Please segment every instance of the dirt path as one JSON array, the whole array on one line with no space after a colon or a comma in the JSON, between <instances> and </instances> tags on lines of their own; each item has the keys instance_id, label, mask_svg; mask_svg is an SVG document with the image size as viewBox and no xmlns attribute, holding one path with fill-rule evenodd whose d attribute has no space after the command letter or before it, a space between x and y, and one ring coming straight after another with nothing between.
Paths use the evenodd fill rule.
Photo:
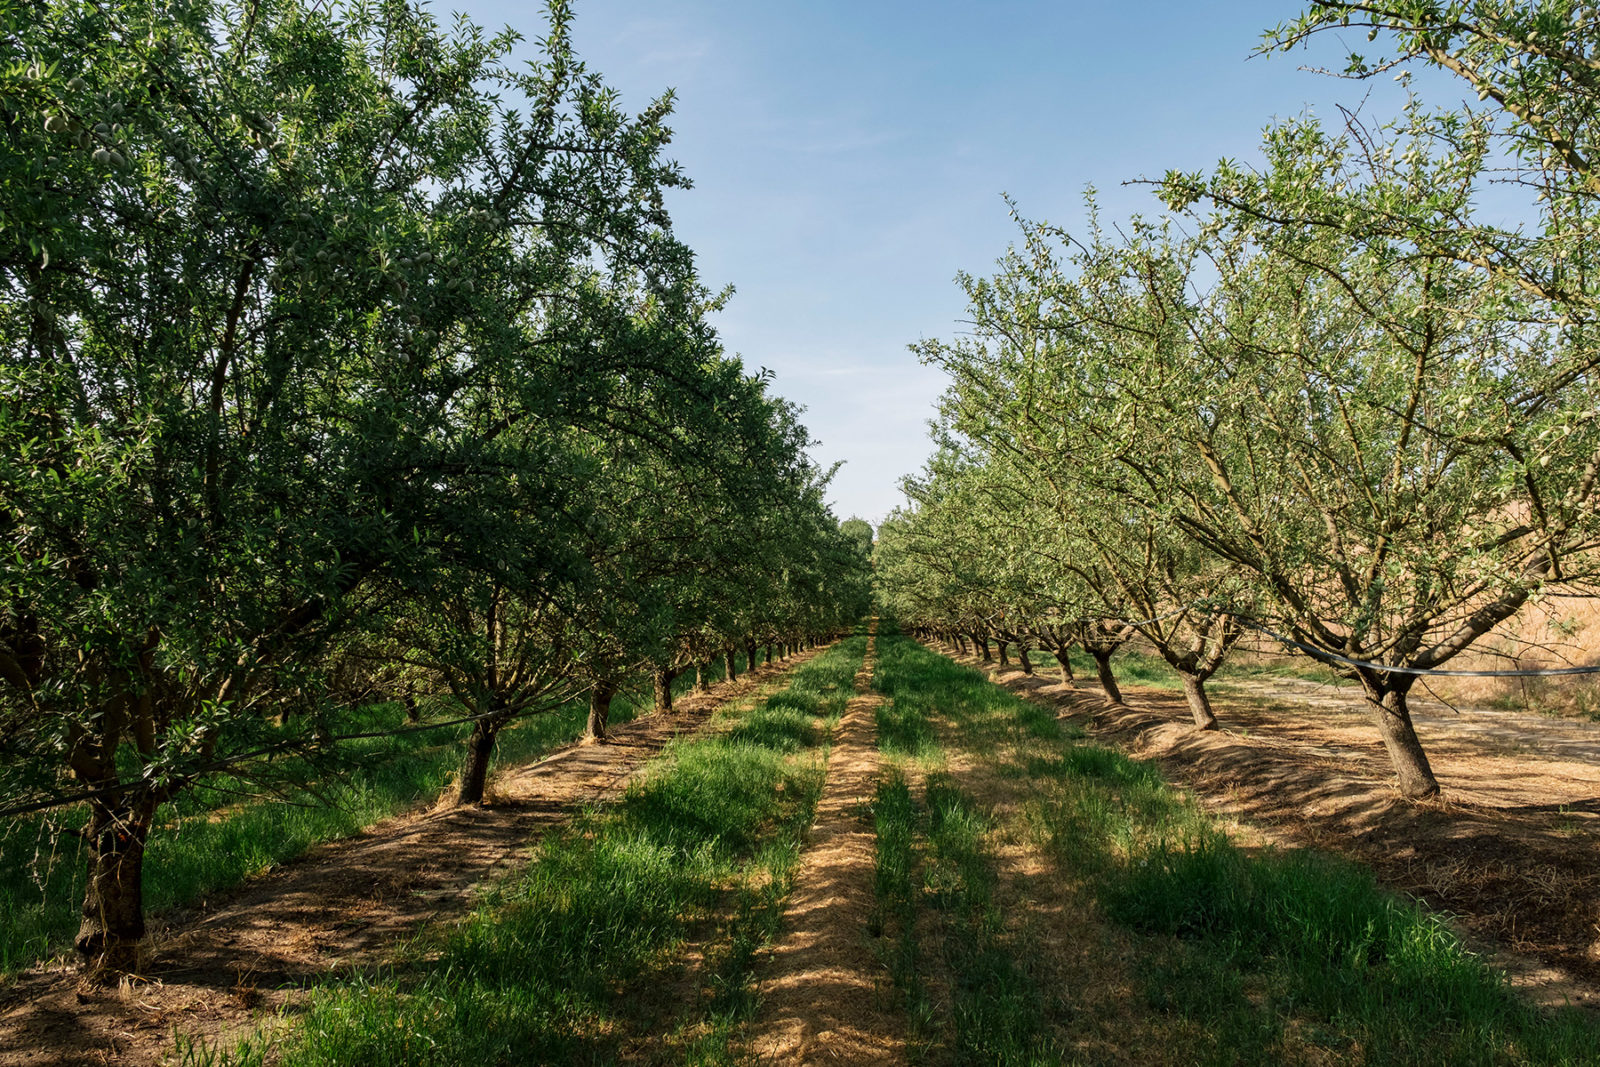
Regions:
<instances>
[{"instance_id":1,"label":"dirt path","mask_svg":"<svg viewBox=\"0 0 1600 1067\"><path fill-rule=\"evenodd\" d=\"M1210 809L1238 820L1262 842L1335 851L1369 866L1383 883L1454 917L1463 932L1495 952L1514 983L1538 1001L1600 1007L1600 729L1580 722L1419 702L1417 725L1445 795L1439 800L1410 803L1399 796L1383 746L1358 698L1348 690L1295 679L1238 679L1212 687L1222 730L1202 734L1192 728L1182 694L1154 688L1124 687L1127 708L1108 705L1098 688L1069 689L1057 682L959 657L1013 691L1052 706L1089 726L1095 739L1160 762L1169 779L1193 790Z\"/></svg>"},{"instance_id":2,"label":"dirt path","mask_svg":"<svg viewBox=\"0 0 1600 1067\"><path fill-rule=\"evenodd\" d=\"M828 762L828 775L803 863L785 911L782 939L773 950L758 991L758 1017L750 1024L750 1048L758 1062L780 1064L899 1064L905 1062L904 1023L897 1012L890 977L865 936L874 902L875 834L869 811L876 789L878 770L875 711L882 698L870 689L876 654L876 625L874 619L863 664L855 679L855 692L835 732Z\"/></svg>"},{"instance_id":3,"label":"dirt path","mask_svg":"<svg viewBox=\"0 0 1600 1067\"><path fill-rule=\"evenodd\" d=\"M750 693L812 656L814 650L680 699L670 715L649 714L614 729L607 744L569 746L533 764L500 774L492 781L490 805L416 813L383 821L356 837L329 844L248 884L202 912L154 930L147 977L114 991L81 991L73 973L41 968L24 974L0 999L0 1067L61 1067L79 1064L156 1064L173 1052L175 1031L213 1041L249 1031L274 1011L292 1015L306 985L385 962L428 922L463 914L481 885L515 861L530 843L586 805L619 795L634 774L673 737L700 729L719 705Z\"/></svg>"}]
</instances>

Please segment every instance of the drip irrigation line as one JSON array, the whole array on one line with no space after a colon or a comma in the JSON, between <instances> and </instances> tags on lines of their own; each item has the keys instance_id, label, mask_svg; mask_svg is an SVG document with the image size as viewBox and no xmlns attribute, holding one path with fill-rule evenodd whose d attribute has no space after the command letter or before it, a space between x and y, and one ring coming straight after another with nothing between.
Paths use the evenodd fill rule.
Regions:
<instances>
[{"instance_id":1,"label":"drip irrigation line","mask_svg":"<svg viewBox=\"0 0 1600 1067\"><path fill-rule=\"evenodd\" d=\"M1431 677L1511 678L1570 676L1600 673L1600 664L1576 667L1499 670L1456 670L1394 666L1354 659L1298 641L1251 622L1240 616L1235 616L1240 625L1270 637L1285 645L1302 651L1321 661L1389 673Z\"/></svg>"},{"instance_id":2,"label":"drip irrigation line","mask_svg":"<svg viewBox=\"0 0 1600 1067\"><path fill-rule=\"evenodd\" d=\"M1112 618L1113 622L1132 627L1142 626L1166 620L1189 611L1196 611L1210 615L1229 614L1242 626L1267 636L1286 646L1301 651L1322 662L1382 672L1423 677L1495 678L1559 677L1600 674L1600 664L1560 668L1536 668L1497 670L1457 670L1395 666L1351 658L1296 640L1251 621L1248 616L1219 609L1204 602L1197 602L1149 619L1134 621Z\"/></svg>"}]
</instances>

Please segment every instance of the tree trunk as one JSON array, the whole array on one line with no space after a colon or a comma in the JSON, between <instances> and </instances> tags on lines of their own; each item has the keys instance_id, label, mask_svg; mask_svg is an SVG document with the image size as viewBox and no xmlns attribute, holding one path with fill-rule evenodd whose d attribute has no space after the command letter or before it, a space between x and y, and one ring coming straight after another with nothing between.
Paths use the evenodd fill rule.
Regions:
<instances>
[{"instance_id":1,"label":"tree trunk","mask_svg":"<svg viewBox=\"0 0 1600 1067\"><path fill-rule=\"evenodd\" d=\"M736 658L736 650L730 647L724 652L725 670L725 677L727 681L733 681L737 679Z\"/></svg>"},{"instance_id":2,"label":"tree trunk","mask_svg":"<svg viewBox=\"0 0 1600 1067\"><path fill-rule=\"evenodd\" d=\"M1204 688L1204 678L1198 674L1179 669L1179 673L1187 700L1197 729L1204 731L1217 729L1217 721Z\"/></svg>"},{"instance_id":3,"label":"tree trunk","mask_svg":"<svg viewBox=\"0 0 1600 1067\"><path fill-rule=\"evenodd\" d=\"M467 743L465 757L458 790L457 805L479 804L483 800L488 769L501 724L488 719L480 719L474 726Z\"/></svg>"},{"instance_id":4,"label":"tree trunk","mask_svg":"<svg viewBox=\"0 0 1600 1067\"><path fill-rule=\"evenodd\" d=\"M1018 643L1018 660L1023 672L1027 675L1032 675L1035 673L1033 665L1029 657L1029 651L1027 645L1023 643Z\"/></svg>"},{"instance_id":5,"label":"tree trunk","mask_svg":"<svg viewBox=\"0 0 1600 1067\"><path fill-rule=\"evenodd\" d=\"M587 728L587 737L595 741L604 741L607 736L607 726L611 703L616 691L615 686L608 682L596 684L591 691Z\"/></svg>"},{"instance_id":6,"label":"tree trunk","mask_svg":"<svg viewBox=\"0 0 1600 1067\"><path fill-rule=\"evenodd\" d=\"M675 677L675 672L670 668L659 668L654 675L654 708L659 712L671 712L673 705L672 683Z\"/></svg>"},{"instance_id":7,"label":"tree trunk","mask_svg":"<svg viewBox=\"0 0 1600 1067\"><path fill-rule=\"evenodd\" d=\"M1400 689L1382 689L1363 680L1366 697L1398 778L1400 790L1404 796L1415 799L1439 795L1440 789L1424 750L1416 733L1409 713L1407 691Z\"/></svg>"},{"instance_id":8,"label":"tree trunk","mask_svg":"<svg viewBox=\"0 0 1600 1067\"><path fill-rule=\"evenodd\" d=\"M982 662L987 663L993 663L988 637L984 636L974 635L973 639L976 646L980 649Z\"/></svg>"},{"instance_id":9,"label":"tree trunk","mask_svg":"<svg viewBox=\"0 0 1600 1067\"><path fill-rule=\"evenodd\" d=\"M1070 649L1064 645L1054 648L1053 653L1057 659L1063 684L1070 688L1076 688L1070 660Z\"/></svg>"},{"instance_id":10,"label":"tree trunk","mask_svg":"<svg viewBox=\"0 0 1600 1067\"><path fill-rule=\"evenodd\" d=\"M414 695L407 694L402 701L405 710L407 721L414 724L420 721L421 716L417 701Z\"/></svg>"},{"instance_id":11,"label":"tree trunk","mask_svg":"<svg viewBox=\"0 0 1600 1067\"><path fill-rule=\"evenodd\" d=\"M1115 704L1123 704L1123 699L1110 664L1111 652L1102 652L1090 648L1090 653L1095 662L1098 679L1108 699Z\"/></svg>"},{"instance_id":12,"label":"tree trunk","mask_svg":"<svg viewBox=\"0 0 1600 1067\"><path fill-rule=\"evenodd\" d=\"M996 647L998 658L998 662L1001 667L1005 667L1010 665L1007 650L1008 642L1001 640L996 640Z\"/></svg>"},{"instance_id":13,"label":"tree trunk","mask_svg":"<svg viewBox=\"0 0 1600 1067\"><path fill-rule=\"evenodd\" d=\"M769 643L764 646L764 665L771 665L773 661L773 645Z\"/></svg>"},{"instance_id":14,"label":"tree trunk","mask_svg":"<svg viewBox=\"0 0 1600 1067\"><path fill-rule=\"evenodd\" d=\"M87 881L75 947L90 978L99 982L138 970L140 945L145 933L142 899L142 866L156 803L151 797L91 800L91 813L85 836L88 844Z\"/></svg>"},{"instance_id":15,"label":"tree trunk","mask_svg":"<svg viewBox=\"0 0 1600 1067\"><path fill-rule=\"evenodd\" d=\"M745 646L746 658L746 673L756 670L757 665L758 655L758 646L753 639L747 642Z\"/></svg>"},{"instance_id":16,"label":"tree trunk","mask_svg":"<svg viewBox=\"0 0 1600 1067\"><path fill-rule=\"evenodd\" d=\"M710 662L697 662L695 666L695 690L703 693L710 690L709 672Z\"/></svg>"}]
</instances>

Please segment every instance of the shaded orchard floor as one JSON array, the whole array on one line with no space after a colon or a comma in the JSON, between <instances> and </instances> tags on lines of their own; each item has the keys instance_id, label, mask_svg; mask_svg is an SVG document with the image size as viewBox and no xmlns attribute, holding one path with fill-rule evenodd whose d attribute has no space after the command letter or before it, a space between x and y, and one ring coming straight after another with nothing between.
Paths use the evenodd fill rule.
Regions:
<instances>
[{"instance_id":1,"label":"shaded orchard floor","mask_svg":"<svg viewBox=\"0 0 1600 1067\"><path fill-rule=\"evenodd\" d=\"M35 1067L86 1063L140 1065L160 1062L173 1053L175 1032L211 1041L250 1031L273 1016L291 1020L307 986L380 965L429 923L467 912L478 892L544 834L587 805L618 796L637 772L674 737L703 728L718 707L766 688L816 652L807 652L677 700L672 714L649 714L612 730L608 744L569 746L533 764L504 771L490 782L489 802L480 807L446 807L385 820L355 837L322 846L191 913L156 918L146 976L115 990L81 990L71 970L36 967L0 994L0 1065Z\"/></svg>"}]
</instances>

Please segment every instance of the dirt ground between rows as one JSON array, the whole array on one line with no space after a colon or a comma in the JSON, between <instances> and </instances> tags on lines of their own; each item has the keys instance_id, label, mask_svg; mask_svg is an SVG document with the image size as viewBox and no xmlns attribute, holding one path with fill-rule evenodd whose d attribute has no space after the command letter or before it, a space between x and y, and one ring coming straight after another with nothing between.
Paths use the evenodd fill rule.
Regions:
<instances>
[{"instance_id":1,"label":"dirt ground between rows","mask_svg":"<svg viewBox=\"0 0 1600 1067\"><path fill-rule=\"evenodd\" d=\"M672 714L649 714L613 729L607 744L570 745L535 763L497 774L490 784L489 804L416 812L382 821L360 835L314 849L305 856L254 880L197 912L156 917L146 976L112 991L85 990L65 966L35 968L0 992L0 1067L61 1067L84 1064L142 1067L171 1057L177 1032L216 1042L244 1034L276 1016L291 1019L309 985L382 964L430 921L463 915L481 887L510 866L542 835L583 807L619 795L639 769L675 736L699 730L720 705L749 694L817 653L809 651L676 701Z\"/></svg>"},{"instance_id":2,"label":"dirt ground between rows","mask_svg":"<svg viewBox=\"0 0 1600 1067\"><path fill-rule=\"evenodd\" d=\"M904 1020L895 1007L895 994L888 973L865 938L875 898L876 836L869 809L876 792L879 766L875 710L882 698L870 689L876 655L876 623L874 619L864 660L854 679L855 694L836 727L827 764L827 778L794 887L785 908L782 931L765 962L759 984L757 1016L748 1029L748 1047L757 1062L779 1064L897 1064L905 1061Z\"/></svg>"},{"instance_id":3,"label":"dirt ground between rows","mask_svg":"<svg viewBox=\"0 0 1600 1067\"><path fill-rule=\"evenodd\" d=\"M954 655L1018 694L1050 705L1087 726L1095 739L1159 762L1169 779L1193 791L1206 807L1241 824L1247 842L1317 847L1368 865L1382 883L1453 917L1459 929L1509 973L1513 983L1539 1002L1600 1008L1600 726L1515 712L1418 702L1413 715L1444 795L1438 800L1415 802L1400 798L1382 742L1354 690L1289 678L1235 680L1211 687L1222 730L1205 733L1193 729L1182 693L1145 687L1124 686L1125 707L1111 706L1097 687L1068 688L1055 680Z\"/></svg>"}]
</instances>

